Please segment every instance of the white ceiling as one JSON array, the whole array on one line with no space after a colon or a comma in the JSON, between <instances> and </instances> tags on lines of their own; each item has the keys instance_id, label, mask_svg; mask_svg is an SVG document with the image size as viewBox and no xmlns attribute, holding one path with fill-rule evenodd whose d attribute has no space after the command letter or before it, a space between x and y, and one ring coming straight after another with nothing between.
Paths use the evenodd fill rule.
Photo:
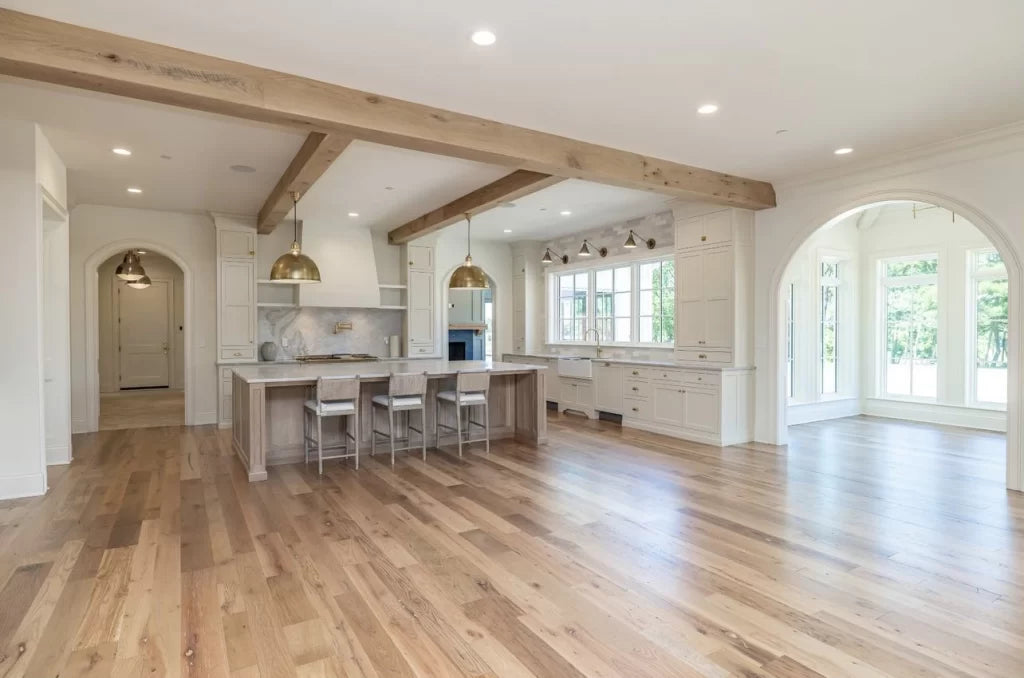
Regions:
<instances>
[{"instance_id":1,"label":"white ceiling","mask_svg":"<svg viewBox=\"0 0 1024 678\"><path fill-rule=\"evenodd\" d=\"M460 0L367 2L354 0L220 0L178 0L170 4L129 0L3 0L11 8L75 23L678 161L767 180L777 180L1024 119L1024 39L1024 1L1006 0L937 3L933 0L862 0L855 2L764 0L558 0ZM492 29L499 39L491 48L476 47L467 37L480 26ZM697 105L709 100L721 105L719 114L705 119L694 114ZM836 158L831 151L843 145L856 148L853 155Z\"/></svg>"},{"instance_id":2,"label":"white ceiling","mask_svg":"<svg viewBox=\"0 0 1024 678\"><path fill-rule=\"evenodd\" d=\"M181 211L214 211L255 214L305 139L299 132L107 95L0 77L0 117L37 121L68 168L70 202ZM235 163L255 167L255 173L238 173L228 168ZM133 152L129 158L111 153L113 147L126 147ZM129 185L143 189L142 194L128 194Z\"/></svg>"}]
</instances>

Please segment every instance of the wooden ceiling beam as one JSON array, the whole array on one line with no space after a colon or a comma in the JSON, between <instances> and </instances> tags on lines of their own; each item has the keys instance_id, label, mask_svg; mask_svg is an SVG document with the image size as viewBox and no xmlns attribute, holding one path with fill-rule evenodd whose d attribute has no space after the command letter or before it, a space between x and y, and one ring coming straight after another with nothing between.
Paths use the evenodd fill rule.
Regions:
<instances>
[{"instance_id":1,"label":"wooden ceiling beam","mask_svg":"<svg viewBox=\"0 0 1024 678\"><path fill-rule=\"evenodd\" d=\"M318 132L311 132L269 195L258 213L257 232L261 234L271 233L292 208L291 193L296 192L303 196L315 182L354 140L350 137Z\"/></svg>"},{"instance_id":2,"label":"wooden ceiling beam","mask_svg":"<svg viewBox=\"0 0 1024 678\"><path fill-rule=\"evenodd\" d=\"M405 243L442 229L464 218L467 213L472 215L492 209L501 203L515 200L563 181L564 178L526 170L518 170L491 183L473 191L390 231L388 235L389 243L396 245Z\"/></svg>"},{"instance_id":3,"label":"wooden ceiling beam","mask_svg":"<svg viewBox=\"0 0 1024 678\"><path fill-rule=\"evenodd\" d=\"M775 207L775 193L770 183L734 176L366 92L8 10L0 8L0 73L139 99L313 131L338 134L394 146L497 164L559 176L655 191L688 199L754 209Z\"/></svg>"}]
</instances>

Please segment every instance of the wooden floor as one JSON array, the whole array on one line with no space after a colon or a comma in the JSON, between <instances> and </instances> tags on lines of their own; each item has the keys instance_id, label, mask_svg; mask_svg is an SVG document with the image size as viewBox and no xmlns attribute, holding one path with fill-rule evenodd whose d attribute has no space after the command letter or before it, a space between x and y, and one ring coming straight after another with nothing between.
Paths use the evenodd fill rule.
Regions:
<instances>
[{"instance_id":1,"label":"wooden floor","mask_svg":"<svg viewBox=\"0 0 1024 678\"><path fill-rule=\"evenodd\" d=\"M161 389L159 390L140 390L101 394L99 426L100 430L110 430L172 426L179 426L185 423L184 391Z\"/></svg>"},{"instance_id":2,"label":"wooden floor","mask_svg":"<svg viewBox=\"0 0 1024 678\"><path fill-rule=\"evenodd\" d=\"M712 448L557 415L551 419L551 444L538 451L506 442L493 445L490 457L432 453L427 464L406 456L395 470L367 459L358 473L334 461L323 481L298 466L276 467L266 483L249 484L229 449L227 430L156 428L77 435L73 465L51 469L51 491L45 498L0 502L0 676L37 678L198 676L283 678L453 676L580 678L710 676L797 678L812 676L1023 676L1024 665L1024 497L1003 491L1003 438L993 434L859 417L793 428L790 448Z\"/></svg>"}]
</instances>

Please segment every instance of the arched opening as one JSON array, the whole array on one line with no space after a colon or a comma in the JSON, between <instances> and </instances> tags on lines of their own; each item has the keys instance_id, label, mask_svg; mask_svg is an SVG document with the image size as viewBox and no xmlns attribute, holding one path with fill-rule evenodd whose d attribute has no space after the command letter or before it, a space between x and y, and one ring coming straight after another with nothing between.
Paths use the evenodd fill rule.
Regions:
<instances>
[{"instance_id":1,"label":"arched opening","mask_svg":"<svg viewBox=\"0 0 1024 678\"><path fill-rule=\"evenodd\" d=\"M184 352L184 273L173 261L155 252L138 250L149 284L144 287L121 280L114 274L124 255L120 252L105 260L98 268L98 361L100 400L99 430L183 425L185 421L184 393L185 379Z\"/></svg>"},{"instance_id":2,"label":"arched opening","mask_svg":"<svg viewBox=\"0 0 1024 678\"><path fill-rule=\"evenodd\" d=\"M492 360L497 354L495 323L497 318L496 293L496 284L492 276L487 276L489 288L482 290L469 290L451 289L447 286L455 269L451 269L443 280L444 301L443 326L442 336L446 336L445 347L445 357L450 360Z\"/></svg>"},{"instance_id":3,"label":"arched opening","mask_svg":"<svg viewBox=\"0 0 1024 678\"><path fill-rule=\"evenodd\" d=\"M169 410L167 420L146 425L170 425L172 416L177 424L192 425L194 421L194 379L192 338L193 318L193 274L191 268L179 254L159 243L137 240L124 240L106 244L91 255L85 262L83 283L85 292L86 420L90 431L101 430L101 390L131 399L131 390L121 391L116 377L124 367L115 356L115 319L113 295L120 285L112 280L107 288L100 284L108 268L117 263L128 249L144 250L143 261L152 261L154 280L162 280L167 285L156 285L144 292L163 290L167 294L166 323L168 331L167 375L168 387L164 394L170 394L172 385L180 385L180 404L171 406L166 402L159 404ZM101 329L101 304L110 303L110 310L102 314L109 322L109 326ZM129 383L145 388L156 383L141 379ZM174 313L175 299L181 297L180 313ZM163 345L154 348L161 357L153 362L163 359ZM143 349L153 354L154 347L150 346ZM108 355L100 358L105 348ZM176 281L175 271L181 275ZM126 348L122 343L120 354Z\"/></svg>"},{"instance_id":4,"label":"arched opening","mask_svg":"<svg viewBox=\"0 0 1024 678\"><path fill-rule=\"evenodd\" d=\"M998 228L977 211L934 195L909 193L878 196L845 208L823 222L809 225L789 248L785 263L775 270L770 291L775 385L775 413L779 443L789 442L788 426L855 414L863 414L1005 431L1006 485L1017 490L1021 487L1020 415L1019 381L1021 277L1019 260Z\"/></svg>"}]
</instances>

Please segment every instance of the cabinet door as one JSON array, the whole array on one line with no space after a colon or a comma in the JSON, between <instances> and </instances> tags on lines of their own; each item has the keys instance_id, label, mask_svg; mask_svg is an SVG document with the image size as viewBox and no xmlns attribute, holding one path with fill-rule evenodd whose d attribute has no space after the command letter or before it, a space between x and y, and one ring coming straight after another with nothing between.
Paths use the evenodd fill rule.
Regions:
<instances>
[{"instance_id":1,"label":"cabinet door","mask_svg":"<svg viewBox=\"0 0 1024 678\"><path fill-rule=\"evenodd\" d=\"M701 347L704 340L705 328L705 308L703 270L704 261L703 254L699 253L675 255L675 272L677 285L676 296L676 316L675 327L676 347Z\"/></svg>"},{"instance_id":2,"label":"cabinet door","mask_svg":"<svg viewBox=\"0 0 1024 678\"><path fill-rule=\"evenodd\" d=\"M578 402L577 397L577 382L563 377L559 377L560 384L558 401L561 407L566 407L573 406Z\"/></svg>"},{"instance_id":3,"label":"cabinet door","mask_svg":"<svg viewBox=\"0 0 1024 678\"><path fill-rule=\"evenodd\" d=\"M448 319L449 323L469 323L473 321L472 306L473 303L472 296L475 292L468 290L451 290L449 293L449 306Z\"/></svg>"},{"instance_id":4,"label":"cabinet door","mask_svg":"<svg viewBox=\"0 0 1024 678\"><path fill-rule=\"evenodd\" d=\"M719 433L719 396L717 391L711 390L700 390L691 388L686 390L684 417L683 425L687 428L712 433Z\"/></svg>"},{"instance_id":5,"label":"cabinet door","mask_svg":"<svg viewBox=\"0 0 1024 678\"><path fill-rule=\"evenodd\" d=\"M521 310L513 310L513 342L515 351L526 351L525 338L526 333L525 328L525 312Z\"/></svg>"},{"instance_id":6,"label":"cabinet door","mask_svg":"<svg viewBox=\"0 0 1024 678\"><path fill-rule=\"evenodd\" d=\"M220 321L221 345L225 347L249 347L255 343L255 301L254 297L255 275L255 263L251 261L224 260L220 262L221 270Z\"/></svg>"},{"instance_id":7,"label":"cabinet door","mask_svg":"<svg viewBox=\"0 0 1024 678\"><path fill-rule=\"evenodd\" d=\"M408 266L410 270L434 271L434 261L433 257L434 251L432 246L408 245L407 252Z\"/></svg>"},{"instance_id":8,"label":"cabinet door","mask_svg":"<svg viewBox=\"0 0 1024 678\"><path fill-rule=\"evenodd\" d=\"M652 419L658 423L675 426L682 426L684 421L685 393L681 386L666 384L652 384L653 399L652 408Z\"/></svg>"},{"instance_id":9,"label":"cabinet door","mask_svg":"<svg viewBox=\"0 0 1024 678\"><path fill-rule=\"evenodd\" d=\"M593 367L594 406L597 410L619 414L622 414L623 395L622 366L596 363Z\"/></svg>"},{"instance_id":10,"label":"cabinet door","mask_svg":"<svg viewBox=\"0 0 1024 678\"><path fill-rule=\"evenodd\" d=\"M255 243L256 233L248 231L222 230L218 231L219 243L219 249L218 254L221 257L240 258L253 258L255 255Z\"/></svg>"},{"instance_id":11,"label":"cabinet door","mask_svg":"<svg viewBox=\"0 0 1024 678\"><path fill-rule=\"evenodd\" d=\"M730 348L733 342L733 325L734 319L733 296L733 249L730 247L725 249L709 251L703 254L704 317L705 321L703 342L701 347Z\"/></svg>"},{"instance_id":12,"label":"cabinet door","mask_svg":"<svg viewBox=\"0 0 1024 678\"><path fill-rule=\"evenodd\" d=\"M418 271L410 271L408 278L408 288L407 292L408 300L408 343L429 344L434 344L434 277L433 273Z\"/></svg>"},{"instance_id":13,"label":"cabinet door","mask_svg":"<svg viewBox=\"0 0 1024 678\"><path fill-rule=\"evenodd\" d=\"M694 247L701 245L700 237L703 235L700 216L686 218L676 222L675 231L675 248L680 249Z\"/></svg>"},{"instance_id":14,"label":"cabinet door","mask_svg":"<svg viewBox=\"0 0 1024 678\"><path fill-rule=\"evenodd\" d=\"M731 209L721 211L708 214L702 216L701 232L701 245L723 244L732 241L732 235L733 213Z\"/></svg>"}]
</instances>

